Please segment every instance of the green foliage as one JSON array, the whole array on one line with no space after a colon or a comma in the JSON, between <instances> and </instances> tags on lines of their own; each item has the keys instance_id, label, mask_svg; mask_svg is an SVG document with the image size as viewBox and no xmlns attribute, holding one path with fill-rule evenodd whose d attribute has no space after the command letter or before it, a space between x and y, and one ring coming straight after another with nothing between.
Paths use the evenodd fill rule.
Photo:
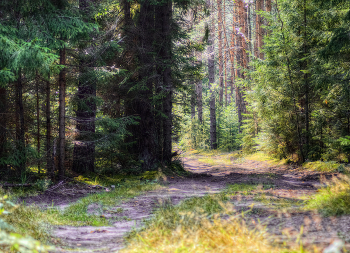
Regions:
<instances>
[{"instance_id":1,"label":"green foliage","mask_svg":"<svg viewBox=\"0 0 350 253\"><path fill-rule=\"evenodd\" d=\"M12 226L10 225L1 217L5 215L8 216L14 215L10 212L15 212L17 207L11 202L7 200L7 196L5 196L0 198L0 252L19 252L23 253L48 252L49 250L53 250L53 247L48 247L44 245L40 242L32 238L27 236L23 236L17 233L13 233L17 230Z\"/></svg>"},{"instance_id":2,"label":"green foliage","mask_svg":"<svg viewBox=\"0 0 350 253\"><path fill-rule=\"evenodd\" d=\"M102 173L113 174L130 171L130 172L138 169L139 164L135 160L135 158L129 155L126 150L127 145L124 141L127 136L131 136L127 129L128 126L137 124L137 117L132 117L134 116L113 119L106 116L97 121L96 130L96 137L95 135L96 143L96 162L97 170Z\"/></svg>"},{"instance_id":3,"label":"green foliage","mask_svg":"<svg viewBox=\"0 0 350 253\"><path fill-rule=\"evenodd\" d=\"M350 96L348 85L349 67L343 56L347 55L349 50L348 44L350 40L345 35L349 26L346 18L348 11L349 4L341 1L330 5L308 0L304 4L299 1L278 1L277 9L271 13L260 12L269 21L268 34L265 38L263 47L264 59L256 59L251 62L252 68L248 73L251 79L240 84L250 89L246 94L250 115L245 121L243 128L243 149L247 154L257 149L262 150L278 158L286 158L303 162L307 160L348 160L349 154L344 136L348 135L349 127L348 115Z\"/></svg>"}]
</instances>

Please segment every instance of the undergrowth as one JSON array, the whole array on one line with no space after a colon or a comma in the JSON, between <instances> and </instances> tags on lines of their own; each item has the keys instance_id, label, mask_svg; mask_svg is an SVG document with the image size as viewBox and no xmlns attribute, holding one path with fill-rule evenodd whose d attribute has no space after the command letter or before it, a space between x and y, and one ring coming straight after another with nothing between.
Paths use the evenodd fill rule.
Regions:
<instances>
[{"instance_id":1,"label":"undergrowth","mask_svg":"<svg viewBox=\"0 0 350 253\"><path fill-rule=\"evenodd\" d=\"M320 213L326 216L332 216L339 215L350 214L350 177L345 175L339 175L338 179L334 176L331 182L328 182L328 187L319 189L317 194L312 197L308 202L305 209L312 210L317 209Z\"/></svg>"}]
</instances>

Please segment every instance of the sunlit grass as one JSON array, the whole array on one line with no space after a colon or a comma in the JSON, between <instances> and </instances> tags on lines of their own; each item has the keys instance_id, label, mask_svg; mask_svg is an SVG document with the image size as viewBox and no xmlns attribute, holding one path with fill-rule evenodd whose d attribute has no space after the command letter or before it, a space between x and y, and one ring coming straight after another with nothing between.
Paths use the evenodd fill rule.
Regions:
<instances>
[{"instance_id":1,"label":"sunlit grass","mask_svg":"<svg viewBox=\"0 0 350 253\"><path fill-rule=\"evenodd\" d=\"M157 189L161 187L158 183L150 182L130 181L126 180L125 182L121 182L115 189L108 192L106 191L101 193L93 194L87 196L70 205L63 210L54 207L43 210L42 208L34 205L30 206L20 205L14 210L12 211L11 215L7 215L4 220L13 226L17 232L23 235L28 235L34 238L42 240L46 240L49 236L50 227L53 225L61 225L84 226L90 225L93 226L102 226L110 224L101 214L96 215L88 213L88 205L96 203L103 208L117 205L128 199L135 197L146 191L149 191ZM108 183L112 183L109 180Z\"/></svg>"},{"instance_id":2,"label":"sunlit grass","mask_svg":"<svg viewBox=\"0 0 350 253\"><path fill-rule=\"evenodd\" d=\"M200 198L192 198L184 201L178 206L165 205L155 212L155 216L147 225L146 229L140 232L135 232L130 235L128 247L120 252L185 252L259 252L306 252L300 247L293 249L271 243L271 238L266 232L263 226L259 225L254 229L248 227L241 215L234 210L233 206L226 202L227 198L227 194L219 194L215 195L210 195ZM231 190L252 190L253 188L247 185L242 185L238 186L230 186Z\"/></svg>"},{"instance_id":3,"label":"sunlit grass","mask_svg":"<svg viewBox=\"0 0 350 253\"><path fill-rule=\"evenodd\" d=\"M273 165L283 165L287 163L286 159L281 159L283 160L276 159L263 152L260 151L249 155L244 156L245 159L248 160L260 161L269 163Z\"/></svg>"},{"instance_id":4,"label":"sunlit grass","mask_svg":"<svg viewBox=\"0 0 350 253\"><path fill-rule=\"evenodd\" d=\"M349 168L348 168L341 164L337 162L333 161L329 161L325 162L321 161L317 161L313 162L308 162L303 164L303 168L305 168L312 171L325 172L331 172L329 173L340 172L345 173L349 172Z\"/></svg>"},{"instance_id":5,"label":"sunlit grass","mask_svg":"<svg viewBox=\"0 0 350 253\"><path fill-rule=\"evenodd\" d=\"M309 210L314 210L314 209L318 210L322 214L328 216L339 215L350 214L350 177L344 175L340 175L339 178L333 178L331 182L328 183L328 187L319 189L317 194L311 198L305 208Z\"/></svg>"}]
</instances>

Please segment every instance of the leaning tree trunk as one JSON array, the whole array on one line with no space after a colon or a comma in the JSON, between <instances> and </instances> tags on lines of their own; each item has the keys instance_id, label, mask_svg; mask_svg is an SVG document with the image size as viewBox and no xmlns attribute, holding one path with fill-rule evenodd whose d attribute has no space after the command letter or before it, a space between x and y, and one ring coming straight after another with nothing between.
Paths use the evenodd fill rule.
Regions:
<instances>
[{"instance_id":1,"label":"leaning tree trunk","mask_svg":"<svg viewBox=\"0 0 350 253\"><path fill-rule=\"evenodd\" d=\"M64 179L65 171L65 101L66 93L65 95L66 89L66 71L64 67L60 72L59 75L59 160L58 167L59 179L62 180ZM63 48L60 51L60 65L65 65L66 63L66 50L67 49Z\"/></svg>"},{"instance_id":2,"label":"leaning tree trunk","mask_svg":"<svg viewBox=\"0 0 350 253\"><path fill-rule=\"evenodd\" d=\"M213 85L215 81L215 71L214 50L214 35L215 29L213 13L211 16L211 21L209 34L208 41L208 65L209 83L209 87L211 91L210 100L209 102L210 106L210 148L213 149L217 149L217 141L216 120L216 116L215 95L215 91L213 87ZM207 2L207 7L212 9L213 11L212 5L209 0Z\"/></svg>"}]
</instances>

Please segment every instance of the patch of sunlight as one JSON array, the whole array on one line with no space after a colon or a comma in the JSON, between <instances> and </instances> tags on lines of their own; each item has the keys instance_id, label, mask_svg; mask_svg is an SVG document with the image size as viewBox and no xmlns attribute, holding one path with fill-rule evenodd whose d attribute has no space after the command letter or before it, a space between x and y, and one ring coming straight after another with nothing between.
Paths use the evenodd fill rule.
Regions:
<instances>
[{"instance_id":1,"label":"patch of sunlight","mask_svg":"<svg viewBox=\"0 0 350 253\"><path fill-rule=\"evenodd\" d=\"M327 162L321 161L317 161L313 162L307 162L303 164L303 168L305 168L312 171L325 172L330 172L332 173L337 172L344 173L348 173L350 172L350 168L345 166L344 165L334 161L325 161Z\"/></svg>"},{"instance_id":2,"label":"patch of sunlight","mask_svg":"<svg viewBox=\"0 0 350 253\"><path fill-rule=\"evenodd\" d=\"M287 164L287 160L285 159L280 160L272 157L267 154L263 152L260 151L249 155L244 156L245 159L248 160L258 161L267 162L270 164L277 165L283 165Z\"/></svg>"}]
</instances>

